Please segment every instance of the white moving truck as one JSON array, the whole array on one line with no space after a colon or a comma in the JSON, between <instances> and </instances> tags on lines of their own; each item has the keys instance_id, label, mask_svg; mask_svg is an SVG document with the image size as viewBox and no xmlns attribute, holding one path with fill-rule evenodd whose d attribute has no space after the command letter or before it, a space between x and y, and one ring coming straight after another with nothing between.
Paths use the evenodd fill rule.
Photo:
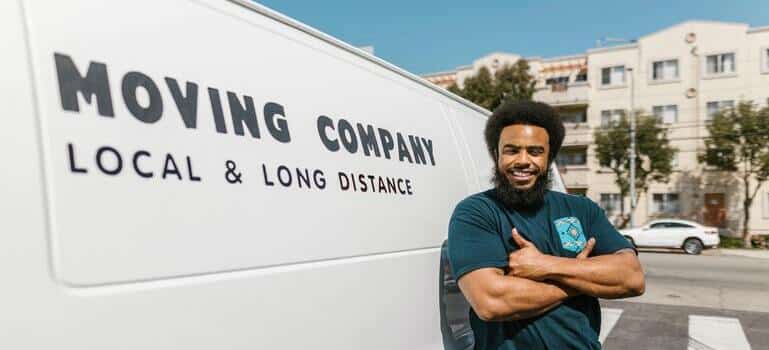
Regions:
<instances>
[{"instance_id":1,"label":"white moving truck","mask_svg":"<svg viewBox=\"0 0 769 350\"><path fill-rule=\"evenodd\" d=\"M488 187L491 166L481 136L487 112L383 61L249 1L146 0L124 1L69 0L65 1L0 1L0 94L3 108L0 132L0 349L449 349L467 347L466 306L440 261L449 217L459 199Z\"/></svg>"}]
</instances>

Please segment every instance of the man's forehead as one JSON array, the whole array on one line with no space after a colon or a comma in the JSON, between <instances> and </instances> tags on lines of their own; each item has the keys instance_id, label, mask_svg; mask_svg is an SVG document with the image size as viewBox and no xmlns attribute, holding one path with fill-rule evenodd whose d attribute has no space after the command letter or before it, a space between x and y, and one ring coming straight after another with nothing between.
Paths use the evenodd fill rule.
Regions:
<instances>
[{"instance_id":1,"label":"man's forehead","mask_svg":"<svg viewBox=\"0 0 769 350\"><path fill-rule=\"evenodd\" d=\"M500 135L500 144L524 144L528 145L535 144L547 145L549 141L549 136L546 130L540 126L524 124L515 124L507 126L503 129Z\"/></svg>"}]
</instances>

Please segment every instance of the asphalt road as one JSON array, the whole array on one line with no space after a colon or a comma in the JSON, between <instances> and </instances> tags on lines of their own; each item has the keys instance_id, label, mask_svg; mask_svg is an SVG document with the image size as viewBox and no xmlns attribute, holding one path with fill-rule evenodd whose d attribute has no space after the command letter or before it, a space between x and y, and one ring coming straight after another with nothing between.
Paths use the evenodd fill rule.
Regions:
<instances>
[{"instance_id":1,"label":"asphalt road","mask_svg":"<svg viewBox=\"0 0 769 350\"><path fill-rule=\"evenodd\" d=\"M769 260L742 257L709 255L691 256L675 252L657 252L641 251L640 258L646 273L646 293L640 297L616 301L602 300L603 325L602 334L604 349L655 349L704 350L721 349L728 350L769 349Z\"/></svg>"},{"instance_id":2,"label":"asphalt road","mask_svg":"<svg viewBox=\"0 0 769 350\"><path fill-rule=\"evenodd\" d=\"M606 333L603 338L603 349L608 350L641 349L656 350L760 350L769 349L769 313L727 310L710 308L607 301L602 301L602 312L604 320L614 318L615 323L602 328L602 334Z\"/></svg>"},{"instance_id":3,"label":"asphalt road","mask_svg":"<svg viewBox=\"0 0 769 350\"><path fill-rule=\"evenodd\" d=\"M642 251L639 256L646 274L646 293L641 297L628 299L624 301L647 303L762 312L769 312L769 260L734 256L712 256L705 255L693 256L675 252L657 253Z\"/></svg>"}]
</instances>

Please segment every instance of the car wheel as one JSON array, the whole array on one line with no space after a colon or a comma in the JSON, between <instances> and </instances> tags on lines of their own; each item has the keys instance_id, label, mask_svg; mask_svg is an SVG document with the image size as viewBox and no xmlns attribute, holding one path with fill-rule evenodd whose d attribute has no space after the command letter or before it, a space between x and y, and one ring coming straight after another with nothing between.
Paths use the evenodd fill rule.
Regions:
<instances>
[{"instance_id":1,"label":"car wheel","mask_svg":"<svg viewBox=\"0 0 769 350\"><path fill-rule=\"evenodd\" d=\"M636 248L636 246L633 239L631 238L633 237L628 236L624 236L624 237L633 248Z\"/></svg>"},{"instance_id":2,"label":"car wheel","mask_svg":"<svg viewBox=\"0 0 769 350\"><path fill-rule=\"evenodd\" d=\"M700 254L703 249L703 245L702 241L696 238L689 238L687 239L686 239L683 245L683 249L687 254L698 255Z\"/></svg>"}]
</instances>

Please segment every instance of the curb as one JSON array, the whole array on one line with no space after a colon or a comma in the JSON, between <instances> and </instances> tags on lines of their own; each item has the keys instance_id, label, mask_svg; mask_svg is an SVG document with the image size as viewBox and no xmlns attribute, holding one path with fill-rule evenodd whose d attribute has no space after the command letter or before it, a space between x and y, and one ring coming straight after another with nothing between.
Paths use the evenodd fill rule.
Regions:
<instances>
[{"instance_id":1,"label":"curb","mask_svg":"<svg viewBox=\"0 0 769 350\"><path fill-rule=\"evenodd\" d=\"M719 248L718 250L721 255L738 256L753 258L760 259L764 259L769 260L769 250L763 249L731 249Z\"/></svg>"}]
</instances>

